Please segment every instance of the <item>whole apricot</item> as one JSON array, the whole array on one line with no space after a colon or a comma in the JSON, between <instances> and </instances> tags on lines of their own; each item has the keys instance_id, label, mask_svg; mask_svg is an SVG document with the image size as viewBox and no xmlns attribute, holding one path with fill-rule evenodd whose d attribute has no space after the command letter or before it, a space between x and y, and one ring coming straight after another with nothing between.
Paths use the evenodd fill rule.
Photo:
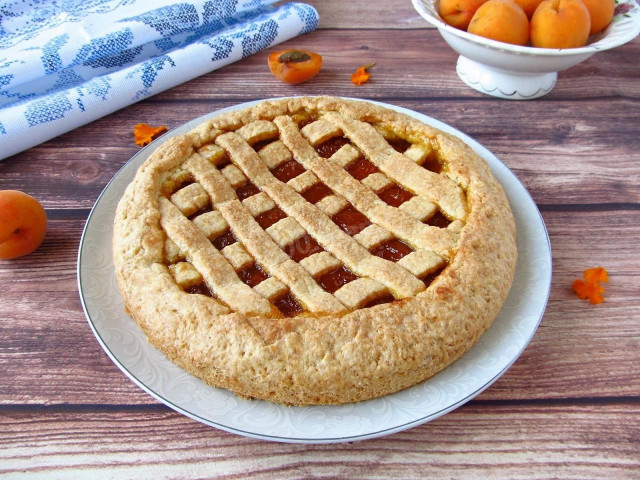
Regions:
<instances>
[{"instance_id":1,"label":"whole apricot","mask_svg":"<svg viewBox=\"0 0 640 480\"><path fill-rule=\"evenodd\" d=\"M488 0L440 0L439 9L439 13L443 20L450 25L463 30L466 30L473 16L478 8Z\"/></svg>"},{"instance_id":2,"label":"whole apricot","mask_svg":"<svg viewBox=\"0 0 640 480\"><path fill-rule=\"evenodd\" d=\"M590 36L605 29L611 21L613 17L615 9L615 0L582 0L589 11L591 22Z\"/></svg>"},{"instance_id":3,"label":"whole apricot","mask_svg":"<svg viewBox=\"0 0 640 480\"><path fill-rule=\"evenodd\" d=\"M42 242L45 236L47 221L45 210L36 199L25 193L14 190L0 190L0 259L11 259L26 255L35 250Z\"/></svg>"},{"instance_id":4,"label":"whole apricot","mask_svg":"<svg viewBox=\"0 0 640 480\"><path fill-rule=\"evenodd\" d=\"M522 8L529 19L531 18L537 7L543 0L514 0L515 4L516 3Z\"/></svg>"},{"instance_id":5,"label":"whole apricot","mask_svg":"<svg viewBox=\"0 0 640 480\"><path fill-rule=\"evenodd\" d=\"M544 0L537 8L531 20L531 46L542 48L575 48L585 46L591 26L589 11L582 0Z\"/></svg>"},{"instance_id":6,"label":"whole apricot","mask_svg":"<svg viewBox=\"0 0 640 480\"><path fill-rule=\"evenodd\" d=\"M526 45L529 38L529 22L525 13L521 7L511 0L489 0L478 8L469 25L467 31L474 34L502 42L518 45Z\"/></svg>"}]
</instances>

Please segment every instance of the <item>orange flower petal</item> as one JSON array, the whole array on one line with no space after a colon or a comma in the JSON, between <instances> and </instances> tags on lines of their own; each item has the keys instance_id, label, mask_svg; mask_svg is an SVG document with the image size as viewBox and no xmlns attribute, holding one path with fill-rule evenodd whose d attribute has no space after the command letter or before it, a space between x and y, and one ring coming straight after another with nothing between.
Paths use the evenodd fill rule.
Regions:
<instances>
[{"instance_id":1,"label":"orange flower petal","mask_svg":"<svg viewBox=\"0 0 640 480\"><path fill-rule=\"evenodd\" d=\"M136 144L141 147L147 145L155 138L159 135L167 130L167 126L161 126L155 127L143 123L135 125L134 130L134 139Z\"/></svg>"},{"instance_id":2,"label":"orange flower petal","mask_svg":"<svg viewBox=\"0 0 640 480\"><path fill-rule=\"evenodd\" d=\"M363 67L361 67L356 70L356 72L352 74L351 79L352 83L356 85L361 85L366 82L367 82L370 77L370 73L366 72Z\"/></svg>"},{"instance_id":3,"label":"orange flower petal","mask_svg":"<svg viewBox=\"0 0 640 480\"><path fill-rule=\"evenodd\" d=\"M360 85L367 82L371 75L367 70L374 66L376 64L374 63L362 66L357 69L351 76L351 81L356 85Z\"/></svg>"},{"instance_id":4,"label":"orange flower petal","mask_svg":"<svg viewBox=\"0 0 640 480\"><path fill-rule=\"evenodd\" d=\"M589 299L590 303L595 304L603 303L604 299L602 295L604 292L604 288L596 284L592 283L585 282L578 279L573 282L572 287L574 291L575 291L579 298L584 299Z\"/></svg>"},{"instance_id":5,"label":"orange flower petal","mask_svg":"<svg viewBox=\"0 0 640 480\"><path fill-rule=\"evenodd\" d=\"M588 269L583 272L584 279L589 283L595 284L597 282L608 282L608 274L605 268L601 267L597 267L595 268Z\"/></svg>"}]
</instances>

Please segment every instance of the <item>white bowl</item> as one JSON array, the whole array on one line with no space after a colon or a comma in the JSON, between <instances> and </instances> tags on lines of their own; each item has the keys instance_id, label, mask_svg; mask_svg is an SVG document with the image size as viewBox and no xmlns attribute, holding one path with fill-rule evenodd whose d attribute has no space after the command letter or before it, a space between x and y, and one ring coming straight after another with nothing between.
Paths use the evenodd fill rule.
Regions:
<instances>
[{"instance_id":1,"label":"white bowl","mask_svg":"<svg viewBox=\"0 0 640 480\"><path fill-rule=\"evenodd\" d=\"M481 37L453 27L444 22L438 14L439 0L412 0L413 6L425 20L437 28L446 42L460 55L457 62L457 74L469 86L483 93L500 98L521 100L537 98L549 93L554 86L557 78L557 72L571 67L587 59L597 52L613 48L628 42L640 34L640 7L635 0L619 0L616 7L616 13L611 23L604 31L590 37L585 47L568 49L552 49L527 47L508 44Z\"/></svg>"}]
</instances>

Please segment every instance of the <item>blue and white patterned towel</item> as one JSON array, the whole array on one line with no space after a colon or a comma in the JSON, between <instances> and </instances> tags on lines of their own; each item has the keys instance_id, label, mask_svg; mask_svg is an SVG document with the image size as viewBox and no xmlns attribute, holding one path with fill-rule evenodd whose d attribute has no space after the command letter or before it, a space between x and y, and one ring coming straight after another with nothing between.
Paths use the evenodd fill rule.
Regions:
<instances>
[{"instance_id":1,"label":"blue and white patterned towel","mask_svg":"<svg viewBox=\"0 0 640 480\"><path fill-rule=\"evenodd\" d=\"M317 12L310 5L291 3L276 7L271 6L276 0L105 0L14 0L4 3L0 12L0 160L71 130L133 103L291 38L315 30L318 22Z\"/></svg>"}]
</instances>

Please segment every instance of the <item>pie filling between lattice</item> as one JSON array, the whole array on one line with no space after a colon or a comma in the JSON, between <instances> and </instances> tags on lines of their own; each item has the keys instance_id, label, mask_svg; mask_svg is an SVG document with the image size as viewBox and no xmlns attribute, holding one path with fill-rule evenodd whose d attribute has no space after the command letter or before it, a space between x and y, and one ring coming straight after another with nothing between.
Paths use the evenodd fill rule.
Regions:
<instances>
[{"instance_id":1,"label":"pie filling between lattice","mask_svg":"<svg viewBox=\"0 0 640 480\"><path fill-rule=\"evenodd\" d=\"M328 394L319 373L316 393L308 380L296 383L292 377L316 373L323 365L307 366L287 376L289 385L274 385L267 369L281 367L286 358L271 363L271 355L286 355L274 346L290 337L309 337L308 348L317 349L318 337L326 329L325 355L336 355L336 343L347 339L331 338L331 329L314 321L341 322L355 312L371 311L364 318L389 316L389 322L401 329L407 301L415 302L414 309L439 328L456 328L427 317L423 303L434 299L426 293L437 278L442 277L445 290L452 283L446 273L456 261L466 230L498 213L504 214L500 243L499 258L482 258L476 267L501 260L498 274L507 275L497 299L486 300L490 317L495 317L511 282L515 260L512 218L501 190L470 150L443 145L444 134L379 107L332 98L273 102L207 122L188 135L170 141L145 163L120 205L114 247L119 282L129 310L153 342L173 360L213 384L241 394L294 404L356 401L399 389L366 386L378 380L360 378L350 393ZM210 335L220 335L214 322L229 322L231 343L238 331L229 315L241 316L257 336L248 341L263 359L264 372L254 373L257 390L237 385L231 373L243 361L224 358L216 365L216 354L201 345L203 338L192 339L198 348L183 344L190 339L179 328L207 331L199 324L209 322ZM131 283L146 268L150 283L159 275L158 290L171 278L177 286L169 290L184 310L170 313L134 304ZM490 180L493 197L467 198L476 181L474 167ZM381 348L405 348L403 335ZM357 368L357 362L336 362L337 368ZM480 334L471 332L464 346L465 350ZM444 363L459 356L454 344ZM372 358L388 355L371 345ZM482 319L480 330L487 328L492 319ZM420 380L434 368L425 366ZM458 269L451 268L451 277L460 276ZM211 344L218 346L225 339L215 338ZM470 164L457 157L472 157ZM150 311L161 316L150 320ZM255 360L246 364L255 370ZM291 393L274 392L279 387Z\"/></svg>"}]
</instances>

